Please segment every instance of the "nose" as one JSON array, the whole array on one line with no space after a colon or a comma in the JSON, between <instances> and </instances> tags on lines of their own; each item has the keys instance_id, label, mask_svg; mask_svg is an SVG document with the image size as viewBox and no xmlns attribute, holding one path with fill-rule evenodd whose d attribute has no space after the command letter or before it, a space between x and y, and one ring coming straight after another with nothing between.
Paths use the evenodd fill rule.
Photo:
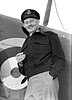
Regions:
<instances>
[{"instance_id":1,"label":"nose","mask_svg":"<svg viewBox=\"0 0 72 100\"><path fill-rule=\"evenodd\" d=\"M29 22L28 25L31 25L31 22Z\"/></svg>"},{"instance_id":2,"label":"nose","mask_svg":"<svg viewBox=\"0 0 72 100\"><path fill-rule=\"evenodd\" d=\"M29 20L28 25L31 25L33 23L30 21Z\"/></svg>"}]
</instances>

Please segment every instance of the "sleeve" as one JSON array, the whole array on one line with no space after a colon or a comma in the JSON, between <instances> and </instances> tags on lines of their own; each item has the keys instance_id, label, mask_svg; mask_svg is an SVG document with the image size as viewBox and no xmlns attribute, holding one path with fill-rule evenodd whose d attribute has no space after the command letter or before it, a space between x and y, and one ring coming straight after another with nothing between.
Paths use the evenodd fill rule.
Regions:
<instances>
[{"instance_id":1,"label":"sleeve","mask_svg":"<svg viewBox=\"0 0 72 100\"><path fill-rule=\"evenodd\" d=\"M20 73L25 76L25 73L23 67L23 61L17 63L19 70ZM21 49L21 52L23 52L24 42Z\"/></svg>"},{"instance_id":2,"label":"sleeve","mask_svg":"<svg viewBox=\"0 0 72 100\"><path fill-rule=\"evenodd\" d=\"M27 59L27 55L24 60L20 62L18 62L19 72L23 75L25 76L25 72L24 63L25 63ZM27 41L26 43L27 39L26 39L23 44L21 49L21 53L22 51L25 55L26 53L26 51L24 50L27 46Z\"/></svg>"},{"instance_id":3,"label":"sleeve","mask_svg":"<svg viewBox=\"0 0 72 100\"><path fill-rule=\"evenodd\" d=\"M50 42L51 48L52 52L51 50L52 54L52 63L51 67L52 67L51 71L49 73L52 77L53 75L53 79L54 79L59 76L59 75L64 68L65 66L65 57L63 49L61 43L57 34L52 32L50 34Z\"/></svg>"}]
</instances>

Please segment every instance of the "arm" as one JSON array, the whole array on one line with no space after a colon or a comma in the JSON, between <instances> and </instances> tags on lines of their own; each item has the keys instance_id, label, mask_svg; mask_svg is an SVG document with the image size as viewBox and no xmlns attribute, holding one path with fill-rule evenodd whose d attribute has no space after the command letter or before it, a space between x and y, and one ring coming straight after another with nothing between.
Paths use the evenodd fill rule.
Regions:
<instances>
[{"instance_id":1,"label":"arm","mask_svg":"<svg viewBox=\"0 0 72 100\"><path fill-rule=\"evenodd\" d=\"M52 32L50 34L50 42L52 53L52 63L51 67L52 67L51 71L49 73L52 77L53 75L53 79L54 79L59 76L59 75L64 68L65 66L65 57L62 46L61 45L58 35Z\"/></svg>"}]
</instances>

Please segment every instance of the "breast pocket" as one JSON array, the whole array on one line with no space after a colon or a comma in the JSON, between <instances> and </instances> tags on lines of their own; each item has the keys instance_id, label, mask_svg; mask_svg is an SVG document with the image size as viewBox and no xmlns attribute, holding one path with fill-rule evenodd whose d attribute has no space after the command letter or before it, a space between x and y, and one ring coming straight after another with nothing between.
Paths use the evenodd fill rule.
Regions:
<instances>
[{"instance_id":1,"label":"breast pocket","mask_svg":"<svg viewBox=\"0 0 72 100\"><path fill-rule=\"evenodd\" d=\"M44 41L45 42L41 41L36 42L38 41L36 41L34 44L34 50L37 52L42 53L50 51L50 47L49 43Z\"/></svg>"}]
</instances>

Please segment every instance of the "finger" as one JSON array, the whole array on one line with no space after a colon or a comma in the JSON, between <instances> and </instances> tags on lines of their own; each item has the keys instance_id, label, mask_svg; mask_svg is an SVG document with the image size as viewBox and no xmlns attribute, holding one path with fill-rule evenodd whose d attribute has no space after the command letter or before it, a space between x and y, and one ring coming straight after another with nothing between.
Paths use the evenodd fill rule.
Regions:
<instances>
[{"instance_id":1,"label":"finger","mask_svg":"<svg viewBox=\"0 0 72 100\"><path fill-rule=\"evenodd\" d=\"M16 59L17 61L21 61L25 59L25 55L21 55L23 56L16 57Z\"/></svg>"},{"instance_id":2,"label":"finger","mask_svg":"<svg viewBox=\"0 0 72 100\"><path fill-rule=\"evenodd\" d=\"M22 55L23 59L26 55L24 54Z\"/></svg>"},{"instance_id":3,"label":"finger","mask_svg":"<svg viewBox=\"0 0 72 100\"><path fill-rule=\"evenodd\" d=\"M15 56L17 57L23 55L22 53L19 53Z\"/></svg>"}]
</instances>

